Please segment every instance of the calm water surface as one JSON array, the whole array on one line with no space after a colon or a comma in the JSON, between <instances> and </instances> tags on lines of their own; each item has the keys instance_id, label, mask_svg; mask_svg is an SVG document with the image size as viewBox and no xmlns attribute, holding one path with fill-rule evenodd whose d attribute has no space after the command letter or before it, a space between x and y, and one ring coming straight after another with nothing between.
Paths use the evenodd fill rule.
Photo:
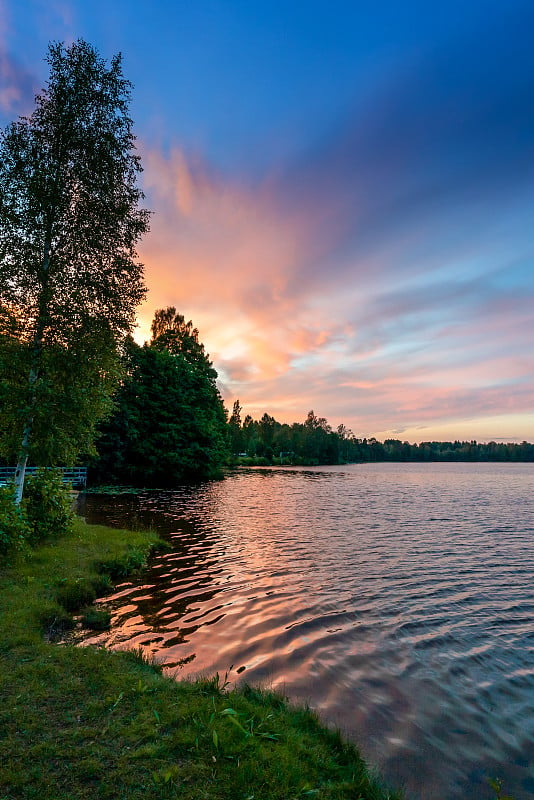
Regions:
<instances>
[{"instance_id":1,"label":"calm water surface","mask_svg":"<svg viewBox=\"0 0 534 800\"><path fill-rule=\"evenodd\" d=\"M220 482L133 497L88 496L81 511L90 522L151 525L172 539L173 551L155 558L142 583L124 583L112 598L113 626L109 634L89 639L115 647L140 647L155 654L173 670L185 659L178 675L228 671L230 679L266 683L313 707L357 742L366 758L393 784L406 786L408 797L427 800L476 800L492 796L485 778L498 775L516 800L534 798L534 464L379 464L324 468L242 471Z\"/></svg>"}]
</instances>

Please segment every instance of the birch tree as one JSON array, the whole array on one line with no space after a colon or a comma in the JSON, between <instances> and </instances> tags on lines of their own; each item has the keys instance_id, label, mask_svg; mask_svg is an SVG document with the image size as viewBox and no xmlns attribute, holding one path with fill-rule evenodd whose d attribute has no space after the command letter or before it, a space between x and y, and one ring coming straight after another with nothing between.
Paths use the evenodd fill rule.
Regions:
<instances>
[{"instance_id":1,"label":"birch tree","mask_svg":"<svg viewBox=\"0 0 534 800\"><path fill-rule=\"evenodd\" d=\"M48 49L49 80L36 98L33 114L10 124L0 135L0 333L2 338L0 369L3 365L4 394L0 414L3 452L13 447L13 436L19 439L16 484L20 501L28 456L36 454L51 463L67 458L73 459L89 445L96 423L104 412L115 377L117 348L133 327L136 307L144 296L143 271L136 249L139 239L148 230L149 212L141 207L143 195L136 181L142 169L129 114L131 83L123 77L120 54L112 58L108 66L91 45L80 39L69 46L53 42Z\"/></svg>"}]
</instances>

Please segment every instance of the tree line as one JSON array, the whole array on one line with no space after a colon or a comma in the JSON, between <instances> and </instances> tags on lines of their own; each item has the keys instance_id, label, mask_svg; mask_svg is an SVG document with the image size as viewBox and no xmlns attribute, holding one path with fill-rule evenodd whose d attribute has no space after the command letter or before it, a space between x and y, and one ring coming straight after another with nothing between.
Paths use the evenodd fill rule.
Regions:
<instances>
[{"instance_id":1,"label":"tree line","mask_svg":"<svg viewBox=\"0 0 534 800\"><path fill-rule=\"evenodd\" d=\"M266 413L258 421L247 415L242 419L242 406L236 401L228 423L230 446L233 464L280 464L309 465L393 461L399 462L410 461L534 461L534 445L527 442L517 443L462 441L447 442L431 441L412 444L406 441L390 439L381 442L372 437L357 438L343 423L334 430L325 418L318 417L311 410L303 423L282 424Z\"/></svg>"}]
</instances>

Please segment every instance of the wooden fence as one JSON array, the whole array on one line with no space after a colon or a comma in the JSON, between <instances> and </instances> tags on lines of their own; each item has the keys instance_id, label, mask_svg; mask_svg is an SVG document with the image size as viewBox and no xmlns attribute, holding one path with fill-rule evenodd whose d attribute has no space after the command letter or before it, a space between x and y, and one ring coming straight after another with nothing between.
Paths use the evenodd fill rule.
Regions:
<instances>
[{"instance_id":1,"label":"wooden fence","mask_svg":"<svg viewBox=\"0 0 534 800\"><path fill-rule=\"evenodd\" d=\"M74 489L84 489L87 482L87 467L57 467L49 469L56 469L62 472L62 478L64 483L71 484ZM16 467L0 467L0 485L6 484L14 479ZM26 475L31 475L36 473L37 467L26 467Z\"/></svg>"}]
</instances>

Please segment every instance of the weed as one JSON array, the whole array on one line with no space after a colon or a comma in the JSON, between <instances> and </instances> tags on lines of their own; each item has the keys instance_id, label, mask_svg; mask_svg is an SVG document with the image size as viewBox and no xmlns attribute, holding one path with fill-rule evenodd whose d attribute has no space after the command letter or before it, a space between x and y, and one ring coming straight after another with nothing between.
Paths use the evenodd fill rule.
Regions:
<instances>
[{"instance_id":1,"label":"weed","mask_svg":"<svg viewBox=\"0 0 534 800\"><path fill-rule=\"evenodd\" d=\"M91 583L94 589L97 598L102 597L111 593L113 589L113 583L109 575L102 573L98 575L91 578Z\"/></svg>"},{"instance_id":2,"label":"weed","mask_svg":"<svg viewBox=\"0 0 534 800\"><path fill-rule=\"evenodd\" d=\"M488 778L488 783L496 795L495 800L515 800L510 796L502 793L503 786L501 780L497 778Z\"/></svg>"},{"instance_id":3,"label":"weed","mask_svg":"<svg viewBox=\"0 0 534 800\"><path fill-rule=\"evenodd\" d=\"M39 626L48 638L53 641L60 639L65 632L72 630L75 626L75 621L71 615L62 607L55 605L50 605L42 608L38 615Z\"/></svg>"},{"instance_id":4,"label":"weed","mask_svg":"<svg viewBox=\"0 0 534 800\"><path fill-rule=\"evenodd\" d=\"M104 608L99 608L94 606L90 606L82 611L82 617L81 619L83 627L96 631L109 630L111 623L111 614L109 610Z\"/></svg>"},{"instance_id":5,"label":"weed","mask_svg":"<svg viewBox=\"0 0 534 800\"><path fill-rule=\"evenodd\" d=\"M121 579L131 574L140 570L146 563L146 552L139 548L129 545L126 551L122 556L98 562L96 566L99 572L107 574L113 580Z\"/></svg>"},{"instance_id":6,"label":"weed","mask_svg":"<svg viewBox=\"0 0 534 800\"><path fill-rule=\"evenodd\" d=\"M205 678L199 679L199 685L203 693L208 694L213 694L220 696L224 694L230 684L228 678L229 672L233 669L233 665L226 671L222 682L218 672L210 678Z\"/></svg>"},{"instance_id":7,"label":"weed","mask_svg":"<svg viewBox=\"0 0 534 800\"><path fill-rule=\"evenodd\" d=\"M148 667L149 670L161 675L163 669L162 666L153 655L140 647L127 650L122 653L123 657L138 664Z\"/></svg>"}]
</instances>

